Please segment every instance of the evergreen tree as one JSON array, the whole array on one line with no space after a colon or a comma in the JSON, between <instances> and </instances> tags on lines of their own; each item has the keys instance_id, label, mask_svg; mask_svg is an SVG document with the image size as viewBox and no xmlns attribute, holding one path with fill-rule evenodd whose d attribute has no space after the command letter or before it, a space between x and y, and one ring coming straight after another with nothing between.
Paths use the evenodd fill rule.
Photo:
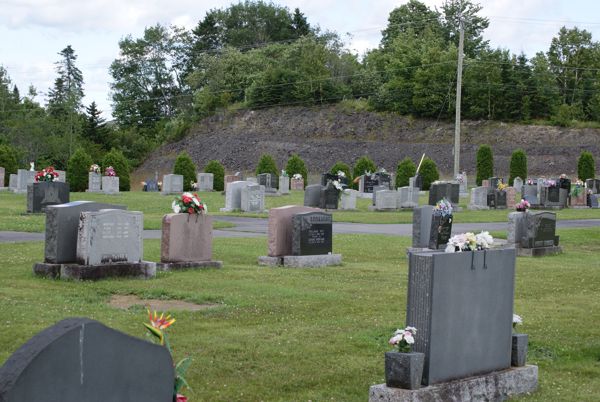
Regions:
<instances>
[{"instance_id":1,"label":"evergreen tree","mask_svg":"<svg viewBox=\"0 0 600 402\"><path fill-rule=\"evenodd\" d=\"M215 160L210 160L207 164L204 169L204 173L213 173L213 189L216 191L224 191L224 167L220 162Z\"/></svg>"},{"instance_id":2,"label":"evergreen tree","mask_svg":"<svg viewBox=\"0 0 600 402\"><path fill-rule=\"evenodd\" d=\"M395 184L397 188L401 187L408 186L410 177L415 176L416 172L416 166L412 160L408 156L399 163L397 167L396 178L396 182Z\"/></svg>"},{"instance_id":3,"label":"evergreen tree","mask_svg":"<svg viewBox=\"0 0 600 402\"><path fill-rule=\"evenodd\" d=\"M578 178L583 181L595 178L595 162L593 156L590 152L584 151L580 154L577 167Z\"/></svg>"},{"instance_id":4,"label":"evergreen tree","mask_svg":"<svg viewBox=\"0 0 600 402\"><path fill-rule=\"evenodd\" d=\"M524 180L527 178L527 158L525 152L521 149L517 149L512 153L509 170L510 170L509 179L509 185L513 186L515 177L519 177Z\"/></svg>"},{"instance_id":5,"label":"evergreen tree","mask_svg":"<svg viewBox=\"0 0 600 402\"><path fill-rule=\"evenodd\" d=\"M102 111L98 110L94 100L86 109L86 117L82 134L84 138L96 144L101 145L105 150L109 144L108 132L109 132L106 126L105 119L101 117Z\"/></svg>"},{"instance_id":6,"label":"evergreen tree","mask_svg":"<svg viewBox=\"0 0 600 402\"><path fill-rule=\"evenodd\" d=\"M84 192L88 187L88 181L89 169L93 162L89 154L80 148L73 153L68 162L67 169L67 179L71 192Z\"/></svg>"},{"instance_id":7,"label":"evergreen tree","mask_svg":"<svg viewBox=\"0 0 600 402\"><path fill-rule=\"evenodd\" d=\"M432 183L439 179L439 172L436 164L432 159L428 158L424 158L420 168L419 174L422 178L423 187L421 190L425 191L429 190Z\"/></svg>"},{"instance_id":8,"label":"evergreen tree","mask_svg":"<svg viewBox=\"0 0 600 402\"><path fill-rule=\"evenodd\" d=\"M120 191L130 191L130 169L129 164L122 152L114 148L103 157L102 167L103 171L109 166L113 167L116 173L119 178L119 187Z\"/></svg>"},{"instance_id":9,"label":"evergreen tree","mask_svg":"<svg viewBox=\"0 0 600 402\"><path fill-rule=\"evenodd\" d=\"M330 173L335 175L339 171L343 171L349 183L351 182L353 178L351 174L351 169L346 163L339 161L334 164L330 170Z\"/></svg>"},{"instance_id":10,"label":"evergreen tree","mask_svg":"<svg viewBox=\"0 0 600 402\"><path fill-rule=\"evenodd\" d=\"M183 187L184 191L191 191L192 187L191 183L196 181L196 166L187 152L183 150L177 157L174 165L173 174L183 175Z\"/></svg>"},{"instance_id":11,"label":"evergreen tree","mask_svg":"<svg viewBox=\"0 0 600 402\"><path fill-rule=\"evenodd\" d=\"M304 187L306 187L308 180L308 172L305 163L297 154L293 154L288 160L285 169L287 174L291 177L295 174L301 174L304 181Z\"/></svg>"},{"instance_id":12,"label":"evergreen tree","mask_svg":"<svg viewBox=\"0 0 600 402\"><path fill-rule=\"evenodd\" d=\"M18 165L17 160L15 156L15 151L12 147L8 145L4 145L0 144L0 166L5 167L5 174L3 186L8 186L9 182L10 174L16 174L18 169Z\"/></svg>"},{"instance_id":13,"label":"evergreen tree","mask_svg":"<svg viewBox=\"0 0 600 402\"><path fill-rule=\"evenodd\" d=\"M267 154L263 154L260 158L256 170L256 174L269 173L273 173L276 177L276 183L279 176L279 172L275 161L271 155Z\"/></svg>"},{"instance_id":14,"label":"evergreen tree","mask_svg":"<svg viewBox=\"0 0 600 402\"><path fill-rule=\"evenodd\" d=\"M493 177L493 156L491 148L489 145L481 145L477 151L476 162L476 184L481 187L482 180L486 180L490 177Z\"/></svg>"}]
</instances>

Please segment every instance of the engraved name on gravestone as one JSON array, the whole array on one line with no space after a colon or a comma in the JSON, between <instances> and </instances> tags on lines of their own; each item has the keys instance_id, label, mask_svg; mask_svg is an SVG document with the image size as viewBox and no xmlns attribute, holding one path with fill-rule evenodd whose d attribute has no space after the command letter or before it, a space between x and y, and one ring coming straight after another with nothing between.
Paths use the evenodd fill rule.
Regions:
<instances>
[{"instance_id":1,"label":"engraved name on gravestone","mask_svg":"<svg viewBox=\"0 0 600 402\"><path fill-rule=\"evenodd\" d=\"M88 175L88 187L87 191L90 192L99 192L101 191L102 181L102 177L100 173L89 172Z\"/></svg>"},{"instance_id":2,"label":"engraved name on gravestone","mask_svg":"<svg viewBox=\"0 0 600 402\"><path fill-rule=\"evenodd\" d=\"M333 185L331 181L323 188L322 186L321 190L319 202L319 207L322 209L338 209L339 193L340 191Z\"/></svg>"},{"instance_id":3,"label":"engraved name on gravestone","mask_svg":"<svg viewBox=\"0 0 600 402\"><path fill-rule=\"evenodd\" d=\"M173 174L164 175L163 179L162 194L175 194L183 192L183 175Z\"/></svg>"},{"instance_id":4,"label":"engraved name on gravestone","mask_svg":"<svg viewBox=\"0 0 600 402\"><path fill-rule=\"evenodd\" d=\"M28 185L27 198L27 212L34 213L44 212L48 206L66 203L70 200L69 184L55 181L56 182L42 182L30 184Z\"/></svg>"},{"instance_id":5,"label":"engraved name on gravestone","mask_svg":"<svg viewBox=\"0 0 600 402\"><path fill-rule=\"evenodd\" d=\"M115 176L102 176L102 191L107 194L114 194L119 193L119 177Z\"/></svg>"},{"instance_id":6,"label":"engraved name on gravestone","mask_svg":"<svg viewBox=\"0 0 600 402\"><path fill-rule=\"evenodd\" d=\"M77 255L76 250L80 213L84 211L98 211L102 209L126 209L126 206L86 201L76 201L58 205L48 206L46 210L45 251L45 262L50 263L74 263L77 259Z\"/></svg>"},{"instance_id":7,"label":"engraved name on gravestone","mask_svg":"<svg viewBox=\"0 0 600 402\"><path fill-rule=\"evenodd\" d=\"M5 402L43 401L48 402L99 402L116 401L139 402L162 402L171 401L173 397L174 373L171 355L165 347L128 335L105 326L99 322L85 318L68 318L40 332L28 341L9 357L0 369L0 401Z\"/></svg>"},{"instance_id":8,"label":"engraved name on gravestone","mask_svg":"<svg viewBox=\"0 0 600 402\"><path fill-rule=\"evenodd\" d=\"M197 178L198 190L201 191L213 191L214 181L214 174L212 173L199 173L197 174Z\"/></svg>"},{"instance_id":9,"label":"engraved name on gravestone","mask_svg":"<svg viewBox=\"0 0 600 402\"><path fill-rule=\"evenodd\" d=\"M377 194L375 209L380 210L394 210L397 208L398 200L397 202L398 196L398 192L391 190L381 190L374 193Z\"/></svg>"},{"instance_id":10,"label":"engraved name on gravestone","mask_svg":"<svg viewBox=\"0 0 600 402\"><path fill-rule=\"evenodd\" d=\"M292 242L292 255L320 255L327 254L332 252L332 215L327 213L319 212L308 212L304 213L295 214L292 219L293 223Z\"/></svg>"},{"instance_id":11,"label":"engraved name on gravestone","mask_svg":"<svg viewBox=\"0 0 600 402\"><path fill-rule=\"evenodd\" d=\"M264 212L265 208L265 191L264 186L256 184L249 184L241 188L240 209L244 212Z\"/></svg>"},{"instance_id":12,"label":"engraved name on gravestone","mask_svg":"<svg viewBox=\"0 0 600 402\"><path fill-rule=\"evenodd\" d=\"M124 262L141 262L143 255L143 244L142 240L143 220L143 212L108 209L95 212L81 212L78 230L77 247L77 260L80 265L94 265Z\"/></svg>"},{"instance_id":13,"label":"engraved name on gravestone","mask_svg":"<svg viewBox=\"0 0 600 402\"><path fill-rule=\"evenodd\" d=\"M376 175L362 175L359 182L359 191L363 193L373 193L373 187L379 184L379 182Z\"/></svg>"},{"instance_id":14,"label":"engraved name on gravestone","mask_svg":"<svg viewBox=\"0 0 600 402\"><path fill-rule=\"evenodd\" d=\"M304 197L304 206L315 207L319 207L322 188L321 184L315 184L313 185L308 185L305 190Z\"/></svg>"}]
</instances>

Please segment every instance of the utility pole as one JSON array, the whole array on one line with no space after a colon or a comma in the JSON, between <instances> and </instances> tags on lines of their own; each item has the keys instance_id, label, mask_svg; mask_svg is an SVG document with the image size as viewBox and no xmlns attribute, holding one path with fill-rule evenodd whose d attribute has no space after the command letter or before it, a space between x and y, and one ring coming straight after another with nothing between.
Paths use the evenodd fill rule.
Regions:
<instances>
[{"instance_id":1,"label":"utility pole","mask_svg":"<svg viewBox=\"0 0 600 402\"><path fill-rule=\"evenodd\" d=\"M454 177L455 179L460 172L460 136L461 114L461 98L462 76L463 58L464 36L464 28L462 15L459 15L459 40L458 55L457 76L456 99L455 129L454 148Z\"/></svg>"}]
</instances>

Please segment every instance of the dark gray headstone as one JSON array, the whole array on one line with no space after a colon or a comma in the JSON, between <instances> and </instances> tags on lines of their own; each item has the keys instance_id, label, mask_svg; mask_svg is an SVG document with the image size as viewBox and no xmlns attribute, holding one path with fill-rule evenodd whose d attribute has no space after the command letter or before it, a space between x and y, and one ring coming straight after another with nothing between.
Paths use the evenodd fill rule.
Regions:
<instances>
[{"instance_id":1,"label":"dark gray headstone","mask_svg":"<svg viewBox=\"0 0 600 402\"><path fill-rule=\"evenodd\" d=\"M499 183L503 183L503 179L498 177L491 177L487 180L489 180L490 188L493 189L497 189Z\"/></svg>"},{"instance_id":2,"label":"dark gray headstone","mask_svg":"<svg viewBox=\"0 0 600 402\"><path fill-rule=\"evenodd\" d=\"M258 184L264 186L266 192L272 192L278 188L278 181L277 176L271 173L263 173L257 175Z\"/></svg>"},{"instance_id":3,"label":"dark gray headstone","mask_svg":"<svg viewBox=\"0 0 600 402\"><path fill-rule=\"evenodd\" d=\"M312 185L308 185L305 189L304 200L304 206L319 207L322 188L321 184L316 184Z\"/></svg>"},{"instance_id":4,"label":"dark gray headstone","mask_svg":"<svg viewBox=\"0 0 600 402\"><path fill-rule=\"evenodd\" d=\"M446 245L451 236L453 216L449 216L443 217L439 215L432 215L429 243L428 246L430 249L434 249L445 248Z\"/></svg>"},{"instance_id":5,"label":"dark gray headstone","mask_svg":"<svg viewBox=\"0 0 600 402\"><path fill-rule=\"evenodd\" d=\"M448 200L452 205L458 205L459 201L459 195L460 187L459 183L451 182L440 182L436 183L432 183L430 187L429 194L429 205L434 205L442 199L444 198Z\"/></svg>"},{"instance_id":6,"label":"dark gray headstone","mask_svg":"<svg viewBox=\"0 0 600 402\"><path fill-rule=\"evenodd\" d=\"M292 235L292 255L320 255L327 254L332 252L332 215L324 212L307 212L303 213L295 214L292 219L293 226Z\"/></svg>"},{"instance_id":7,"label":"dark gray headstone","mask_svg":"<svg viewBox=\"0 0 600 402\"><path fill-rule=\"evenodd\" d=\"M373 187L379 184L379 182L376 175L363 175L361 181L361 188L360 190L364 193L373 193Z\"/></svg>"},{"instance_id":8,"label":"dark gray headstone","mask_svg":"<svg viewBox=\"0 0 600 402\"><path fill-rule=\"evenodd\" d=\"M558 203L560 198L560 188L558 187L549 187L548 186L546 199L550 202L554 203Z\"/></svg>"},{"instance_id":9,"label":"dark gray headstone","mask_svg":"<svg viewBox=\"0 0 600 402\"><path fill-rule=\"evenodd\" d=\"M410 253L409 258L408 299L407 306L407 324L418 329L413 351L425 353L423 384L428 385L509 368L511 364L511 346L515 264L516 256L515 249L508 248L483 251L454 253L432 252Z\"/></svg>"},{"instance_id":10,"label":"dark gray headstone","mask_svg":"<svg viewBox=\"0 0 600 402\"><path fill-rule=\"evenodd\" d=\"M592 190L592 193L595 194L600 192L600 179L587 179L586 182L586 186L588 190Z\"/></svg>"},{"instance_id":11,"label":"dark gray headstone","mask_svg":"<svg viewBox=\"0 0 600 402\"><path fill-rule=\"evenodd\" d=\"M86 201L75 201L73 202L46 207L45 253L45 262L50 263L68 263L76 261L76 254L77 236L80 214L82 211L98 211L102 209L126 209L126 206Z\"/></svg>"},{"instance_id":12,"label":"dark gray headstone","mask_svg":"<svg viewBox=\"0 0 600 402\"><path fill-rule=\"evenodd\" d=\"M522 198L527 201L532 205L536 205L539 204L537 184L524 184L522 188Z\"/></svg>"},{"instance_id":13,"label":"dark gray headstone","mask_svg":"<svg viewBox=\"0 0 600 402\"><path fill-rule=\"evenodd\" d=\"M507 206L507 192L505 191L497 190L494 192L496 199L496 203L495 201L496 208L506 208Z\"/></svg>"},{"instance_id":14,"label":"dark gray headstone","mask_svg":"<svg viewBox=\"0 0 600 402\"><path fill-rule=\"evenodd\" d=\"M496 208L496 202L497 200L496 195L496 191L491 191L493 192L488 192L487 197L487 206L491 208Z\"/></svg>"},{"instance_id":15,"label":"dark gray headstone","mask_svg":"<svg viewBox=\"0 0 600 402\"><path fill-rule=\"evenodd\" d=\"M558 241L556 234L555 236L556 226L556 213L547 211L543 211L539 212L527 212L525 219L525 228L520 247L527 248L548 247L557 245Z\"/></svg>"},{"instance_id":16,"label":"dark gray headstone","mask_svg":"<svg viewBox=\"0 0 600 402\"><path fill-rule=\"evenodd\" d=\"M392 185L391 175L387 173L383 172L376 172L375 175L377 179L377 184L385 187L385 190L390 190L393 188Z\"/></svg>"},{"instance_id":17,"label":"dark gray headstone","mask_svg":"<svg viewBox=\"0 0 600 402\"><path fill-rule=\"evenodd\" d=\"M68 203L70 198L69 185L70 184L56 181L54 182L42 182L30 184L27 187L27 212L34 213L44 212L48 206Z\"/></svg>"},{"instance_id":18,"label":"dark gray headstone","mask_svg":"<svg viewBox=\"0 0 600 402\"><path fill-rule=\"evenodd\" d=\"M34 336L13 354L0 369L0 401L5 402L43 401L54 402L96 402L117 401L140 402L171 402L173 397L174 379L173 362L167 349L142 339L135 338L105 326L97 321L84 318L68 318Z\"/></svg>"},{"instance_id":19,"label":"dark gray headstone","mask_svg":"<svg viewBox=\"0 0 600 402\"><path fill-rule=\"evenodd\" d=\"M151 192L158 192L159 190L157 181L153 179L149 179L147 180L146 181L146 185L144 191Z\"/></svg>"},{"instance_id":20,"label":"dark gray headstone","mask_svg":"<svg viewBox=\"0 0 600 402\"><path fill-rule=\"evenodd\" d=\"M592 208L600 208L599 204L600 196L600 195L596 194L590 194L589 197L589 206Z\"/></svg>"},{"instance_id":21,"label":"dark gray headstone","mask_svg":"<svg viewBox=\"0 0 600 402\"><path fill-rule=\"evenodd\" d=\"M337 180L337 175L327 172L321 174L321 184L322 186L326 186L329 181Z\"/></svg>"},{"instance_id":22,"label":"dark gray headstone","mask_svg":"<svg viewBox=\"0 0 600 402\"><path fill-rule=\"evenodd\" d=\"M429 247L429 243L432 224L433 206L428 205L424 206L421 206L414 208L413 213L412 242L412 247L419 248L425 248Z\"/></svg>"},{"instance_id":23,"label":"dark gray headstone","mask_svg":"<svg viewBox=\"0 0 600 402\"><path fill-rule=\"evenodd\" d=\"M338 209L338 204L340 192L330 181L327 185L323 189L323 186L320 195L319 208L324 209Z\"/></svg>"}]
</instances>

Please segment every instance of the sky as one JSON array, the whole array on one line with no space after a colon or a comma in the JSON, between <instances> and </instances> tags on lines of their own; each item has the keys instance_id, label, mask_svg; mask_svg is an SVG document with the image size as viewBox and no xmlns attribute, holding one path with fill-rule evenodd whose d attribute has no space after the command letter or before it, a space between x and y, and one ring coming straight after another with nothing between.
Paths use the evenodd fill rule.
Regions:
<instances>
[{"instance_id":1,"label":"sky","mask_svg":"<svg viewBox=\"0 0 600 402\"><path fill-rule=\"evenodd\" d=\"M0 64L7 70L12 82L18 86L22 95L26 94L29 86L33 85L39 94L35 101L45 104L45 95L56 77L56 63L61 57L57 54L68 45L72 46L78 58L76 63L84 77L85 106L95 101L108 120L111 112L109 65L119 54L118 41L129 34L135 39L141 37L145 27L158 23L193 28L210 9L227 7L238 1L224 0L197 1L189 0L0 0ZM482 10L481 15L490 18L490 25L483 35L495 49L499 47L531 56L540 51L547 51L551 40L562 26L583 28L591 32L594 40L600 40L600 0L481 0ZM273 2L293 10L296 6L304 13L311 25L339 32L349 49L359 54L378 46L390 12L409 0L279 0ZM444 0L421 0L432 8L441 6Z\"/></svg>"}]
</instances>

